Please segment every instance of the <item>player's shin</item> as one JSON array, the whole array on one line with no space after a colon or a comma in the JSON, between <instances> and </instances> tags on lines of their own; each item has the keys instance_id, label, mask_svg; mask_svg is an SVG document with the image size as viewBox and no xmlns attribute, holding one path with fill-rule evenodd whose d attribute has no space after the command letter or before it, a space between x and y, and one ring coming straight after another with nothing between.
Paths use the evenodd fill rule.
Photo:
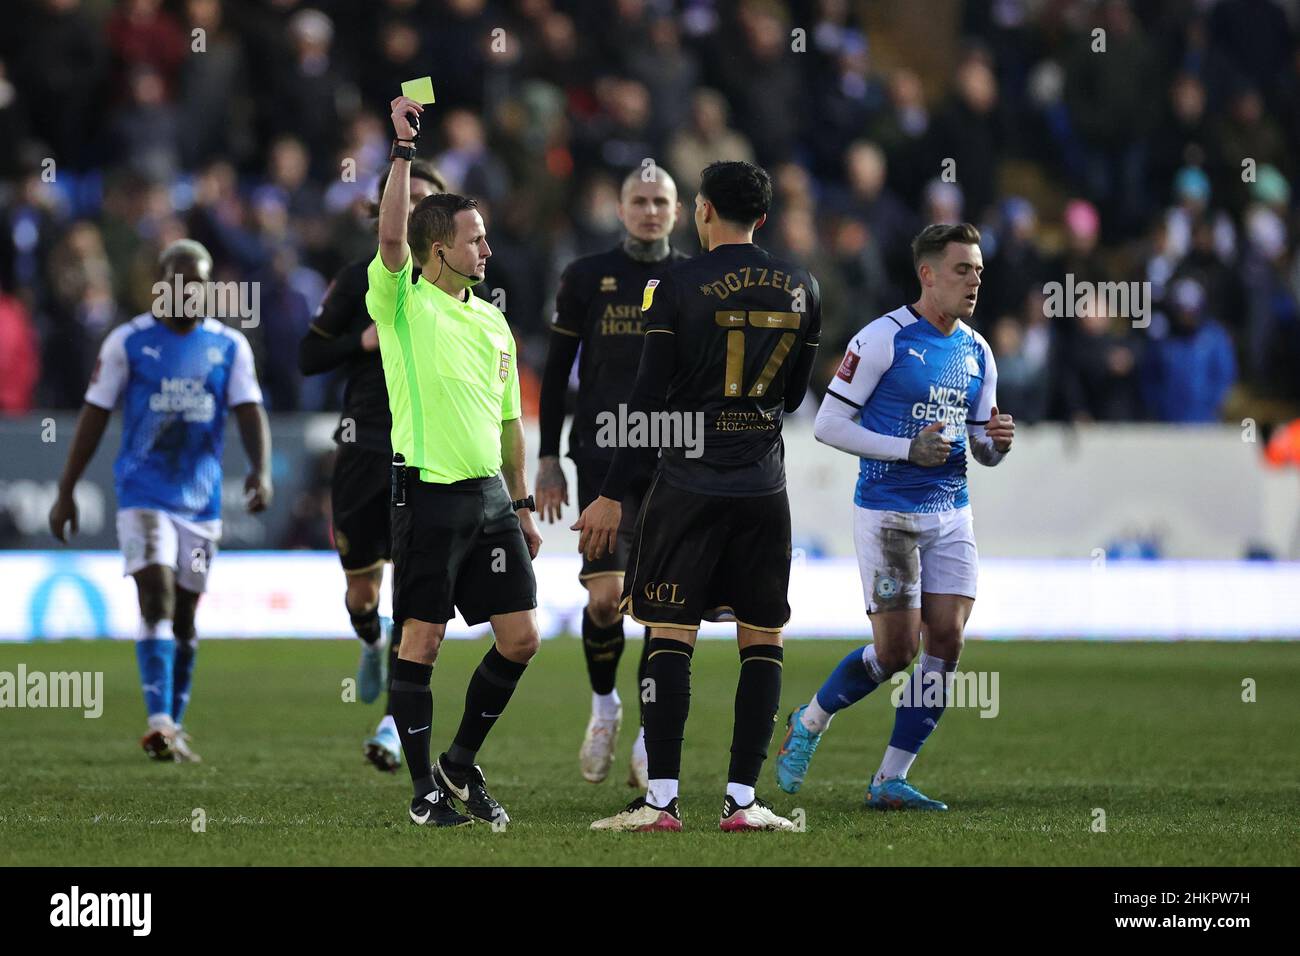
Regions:
<instances>
[{"instance_id":1,"label":"player's shin","mask_svg":"<svg viewBox=\"0 0 1300 956\"><path fill-rule=\"evenodd\" d=\"M948 661L922 653L914 670L903 690L896 712L893 732L881 765L874 778L874 782L906 776L925 741L935 729L944 711L947 697L947 675L956 671L957 661Z\"/></svg>"},{"instance_id":2,"label":"player's shin","mask_svg":"<svg viewBox=\"0 0 1300 956\"><path fill-rule=\"evenodd\" d=\"M404 756L412 779L415 797L419 798L437 789L431 773L430 732L433 706L430 686L432 665L399 659L394 669L390 689L390 701L393 717L396 722Z\"/></svg>"},{"instance_id":3,"label":"player's shin","mask_svg":"<svg viewBox=\"0 0 1300 956\"><path fill-rule=\"evenodd\" d=\"M642 685L643 716L648 763L649 786L646 799L651 806L664 808L677 796L682 747L690 700L691 660L694 648L689 644L669 638L655 637L651 639L645 677Z\"/></svg>"},{"instance_id":4,"label":"player's shin","mask_svg":"<svg viewBox=\"0 0 1300 956\"><path fill-rule=\"evenodd\" d=\"M755 644L740 649L740 668L735 701L731 757L726 792L741 806L748 806L755 798L755 787L770 744L780 700L783 659L783 647L771 644Z\"/></svg>"},{"instance_id":5,"label":"player's shin","mask_svg":"<svg viewBox=\"0 0 1300 956\"><path fill-rule=\"evenodd\" d=\"M471 679L466 693L464 713L453 743L447 752L447 760L454 768L468 768L473 767L477 753L490 730L504 711L527 665L509 660L500 653L494 643L488 650Z\"/></svg>"},{"instance_id":6,"label":"player's shin","mask_svg":"<svg viewBox=\"0 0 1300 956\"><path fill-rule=\"evenodd\" d=\"M172 727L173 681L175 658L175 642L170 618L153 622L141 621L139 635L136 642L136 652L140 678L150 730L168 730Z\"/></svg>"},{"instance_id":7,"label":"player's shin","mask_svg":"<svg viewBox=\"0 0 1300 956\"><path fill-rule=\"evenodd\" d=\"M877 660L875 646L867 645L850 652L835 668L804 710L800 718L806 728L815 733L824 732L836 712L857 702L874 690L888 676Z\"/></svg>"}]
</instances>

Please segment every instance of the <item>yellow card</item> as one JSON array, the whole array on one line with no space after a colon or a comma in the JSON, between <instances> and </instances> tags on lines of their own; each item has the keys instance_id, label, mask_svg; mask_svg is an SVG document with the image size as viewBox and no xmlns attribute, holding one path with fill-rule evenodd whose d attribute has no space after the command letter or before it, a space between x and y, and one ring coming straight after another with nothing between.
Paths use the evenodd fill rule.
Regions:
<instances>
[{"instance_id":1,"label":"yellow card","mask_svg":"<svg viewBox=\"0 0 1300 956\"><path fill-rule=\"evenodd\" d=\"M436 101L430 75L421 78L405 81L401 85L402 94L422 104L432 104Z\"/></svg>"}]
</instances>

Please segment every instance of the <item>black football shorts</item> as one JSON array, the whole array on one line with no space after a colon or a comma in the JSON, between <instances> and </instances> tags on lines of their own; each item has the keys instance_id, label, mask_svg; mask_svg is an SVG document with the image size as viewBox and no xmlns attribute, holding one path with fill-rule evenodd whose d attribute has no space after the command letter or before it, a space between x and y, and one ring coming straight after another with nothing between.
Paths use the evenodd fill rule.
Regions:
<instances>
[{"instance_id":1,"label":"black football shorts","mask_svg":"<svg viewBox=\"0 0 1300 956\"><path fill-rule=\"evenodd\" d=\"M582 582L604 575L625 574L637 517L641 503L643 488L636 488L628 491L622 501L622 516L614 551L592 561L584 557L579 577ZM598 496L604 481L608 462L575 461L578 479L578 510L580 514Z\"/></svg>"},{"instance_id":2,"label":"black football shorts","mask_svg":"<svg viewBox=\"0 0 1300 956\"><path fill-rule=\"evenodd\" d=\"M784 627L791 614L787 600L791 558L791 524L787 492L755 497L730 497L706 495L676 488L657 476L647 491L636 526L621 608L642 625L697 629L701 620L733 616L737 623L753 629L775 631Z\"/></svg>"},{"instance_id":3,"label":"black football shorts","mask_svg":"<svg viewBox=\"0 0 1300 956\"><path fill-rule=\"evenodd\" d=\"M390 468L388 456L383 453L343 443L337 453L331 485L331 502L334 544L346 574L358 574L379 569L391 555L389 508L390 490Z\"/></svg>"},{"instance_id":4,"label":"black football shorts","mask_svg":"<svg viewBox=\"0 0 1300 956\"><path fill-rule=\"evenodd\" d=\"M410 618L431 623L446 623L458 610L467 624L474 625L488 621L491 616L536 608L536 581L526 543L501 476L441 484L420 481L414 469L407 469L406 505L391 507L394 574L394 622Z\"/></svg>"}]
</instances>

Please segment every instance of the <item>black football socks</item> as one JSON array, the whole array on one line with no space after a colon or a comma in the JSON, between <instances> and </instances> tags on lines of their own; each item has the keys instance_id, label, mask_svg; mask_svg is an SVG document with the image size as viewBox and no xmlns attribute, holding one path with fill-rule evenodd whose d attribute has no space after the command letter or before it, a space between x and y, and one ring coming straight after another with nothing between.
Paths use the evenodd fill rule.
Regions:
<instances>
[{"instance_id":1,"label":"black football socks","mask_svg":"<svg viewBox=\"0 0 1300 956\"><path fill-rule=\"evenodd\" d=\"M350 608L348 609L351 623L357 636L368 645L374 645L381 638L381 627L378 607L377 605L366 611L354 613Z\"/></svg>"},{"instance_id":2,"label":"black football socks","mask_svg":"<svg viewBox=\"0 0 1300 956\"><path fill-rule=\"evenodd\" d=\"M432 699L430 687L432 665L400 659L395 664L390 683L390 707L401 740L403 752L413 784L415 797L420 798L437 788L431 773L430 732L432 713Z\"/></svg>"},{"instance_id":3,"label":"black football socks","mask_svg":"<svg viewBox=\"0 0 1300 956\"><path fill-rule=\"evenodd\" d=\"M470 680L466 693L464 713L452 745L447 752L447 760L454 768L463 769L473 766L477 753L496 721L504 711L527 664L510 661L501 655L494 644L490 647Z\"/></svg>"},{"instance_id":4,"label":"black football socks","mask_svg":"<svg viewBox=\"0 0 1300 956\"><path fill-rule=\"evenodd\" d=\"M780 702L783 660L783 649L779 645L749 645L740 650L740 669L735 700L733 734L728 782L753 787L757 783L772 737Z\"/></svg>"},{"instance_id":5,"label":"black football socks","mask_svg":"<svg viewBox=\"0 0 1300 956\"><path fill-rule=\"evenodd\" d=\"M592 690L597 694L607 695L614 690L617 667L623 652L625 644L622 615L618 616L613 624L603 627L596 624L590 616L588 609L584 608L582 620L582 635L583 649Z\"/></svg>"},{"instance_id":6,"label":"black football socks","mask_svg":"<svg viewBox=\"0 0 1300 956\"><path fill-rule=\"evenodd\" d=\"M650 635L650 628L647 625L638 664L637 677L637 696L639 704L640 718L640 725L644 727L644 697L643 690L647 673L647 664L649 657L651 640Z\"/></svg>"},{"instance_id":7,"label":"black football socks","mask_svg":"<svg viewBox=\"0 0 1300 956\"><path fill-rule=\"evenodd\" d=\"M679 778L684 731L689 711L692 646L677 640L657 637L650 639L645 681L642 685L643 717L648 764L648 775L651 780L675 780Z\"/></svg>"}]
</instances>

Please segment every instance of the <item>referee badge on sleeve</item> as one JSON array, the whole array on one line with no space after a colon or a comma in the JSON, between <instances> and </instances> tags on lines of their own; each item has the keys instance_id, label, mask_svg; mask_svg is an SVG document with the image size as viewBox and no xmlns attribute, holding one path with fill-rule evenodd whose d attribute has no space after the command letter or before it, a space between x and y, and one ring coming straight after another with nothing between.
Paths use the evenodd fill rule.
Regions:
<instances>
[{"instance_id":1,"label":"referee badge on sleeve","mask_svg":"<svg viewBox=\"0 0 1300 956\"><path fill-rule=\"evenodd\" d=\"M504 382L508 380L511 357L509 352L503 351L500 354L499 373L500 379Z\"/></svg>"}]
</instances>

